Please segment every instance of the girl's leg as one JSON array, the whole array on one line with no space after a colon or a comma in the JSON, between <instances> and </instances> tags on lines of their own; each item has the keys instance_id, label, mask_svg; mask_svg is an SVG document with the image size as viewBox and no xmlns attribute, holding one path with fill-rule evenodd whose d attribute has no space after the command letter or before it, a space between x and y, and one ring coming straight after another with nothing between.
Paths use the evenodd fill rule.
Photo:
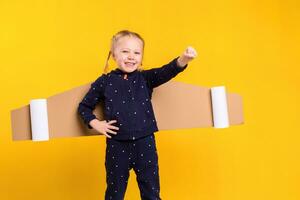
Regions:
<instances>
[{"instance_id":1,"label":"girl's leg","mask_svg":"<svg viewBox=\"0 0 300 200\"><path fill-rule=\"evenodd\" d=\"M129 175L129 161L128 157L129 152L128 149L128 145L126 145L126 142L120 142L112 140L107 138L106 141L106 156L105 160L106 174L106 179L107 187L105 195L105 200L123 200L127 186Z\"/></svg>"},{"instance_id":2,"label":"girl's leg","mask_svg":"<svg viewBox=\"0 0 300 200\"><path fill-rule=\"evenodd\" d=\"M143 138L137 141L135 146L136 148L136 155L135 159L136 161L133 168L137 176L137 180L139 187L142 200L160 200L160 194L159 196L160 191L159 172L158 162L158 158L155 140L154 134Z\"/></svg>"}]
</instances>

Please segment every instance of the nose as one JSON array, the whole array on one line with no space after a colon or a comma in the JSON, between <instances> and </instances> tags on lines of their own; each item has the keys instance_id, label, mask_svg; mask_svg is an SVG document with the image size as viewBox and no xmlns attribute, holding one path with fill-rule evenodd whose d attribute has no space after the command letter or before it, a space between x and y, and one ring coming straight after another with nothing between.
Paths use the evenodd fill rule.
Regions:
<instances>
[{"instance_id":1,"label":"nose","mask_svg":"<svg viewBox=\"0 0 300 200\"><path fill-rule=\"evenodd\" d=\"M128 55L128 59L133 59L134 57L133 53L129 53Z\"/></svg>"}]
</instances>

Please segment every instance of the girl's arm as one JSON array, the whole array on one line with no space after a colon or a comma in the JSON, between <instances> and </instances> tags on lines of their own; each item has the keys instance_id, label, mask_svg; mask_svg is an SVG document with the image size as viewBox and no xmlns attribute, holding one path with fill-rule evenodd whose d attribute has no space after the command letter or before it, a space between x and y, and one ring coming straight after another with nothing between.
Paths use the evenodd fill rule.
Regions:
<instances>
[{"instance_id":1,"label":"girl's arm","mask_svg":"<svg viewBox=\"0 0 300 200\"><path fill-rule=\"evenodd\" d=\"M119 128L111 124L116 123L116 120L112 120L107 122L106 120L101 121L97 119L93 112L97 103L100 101L104 100L104 96L105 80L106 75L103 75L96 80L96 81L91 84L91 87L83 99L79 104L78 108L78 112L81 117L86 125L91 129L93 128L93 129L109 138L111 138L110 134L108 133L116 135L118 133L117 132L113 130L119 130Z\"/></svg>"},{"instance_id":2,"label":"girl's arm","mask_svg":"<svg viewBox=\"0 0 300 200\"><path fill-rule=\"evenodd\" d=\"M161 85L165 83L170 80L185 69L186 69L188 62L190 62L195 56L196 58L196 52L192 47L188 47L181 56L174 59L169 63L158 68L155 68L148 70L141 71L146 81L149 88L152 89Z\"/></svg>"},{"instance_id":3,"label":"girl's arm","mask_svg":"<svg viewBox=\"0 0 300 200\"><path fill-rule=\"evenodd\" d=\"M93 113L93 109L94 110L96 105L99 101L104 100L105 75L100 76L95 82L92 83L90 88L86 95L85 95L83 99L79 104L78 108L78 112L81 117L86 125L91 129L92 128L89 123L94 119L96 119L96 117Z\"/></svg>"}]
</instances>

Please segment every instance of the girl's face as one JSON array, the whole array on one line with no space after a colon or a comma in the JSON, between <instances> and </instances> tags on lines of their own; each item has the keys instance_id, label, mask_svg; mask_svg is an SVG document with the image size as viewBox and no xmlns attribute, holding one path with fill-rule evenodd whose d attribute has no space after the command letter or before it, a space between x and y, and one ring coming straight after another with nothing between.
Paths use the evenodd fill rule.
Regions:
<instances>
[{"instance_id":1,"label":"girl's face","mask_svg":"<svg viewBox=\"0 0 300 200\"><path fill-rule=\"evenodd\" d=\"M141 40L137 38L133 37L125 36L126 37L119 38L114 49L112 54L115 61L117 62L118 68L124 72L129 73L134 71L139 67L141 66L143 55L143 44Z\"/></svg>"}]
</instances>

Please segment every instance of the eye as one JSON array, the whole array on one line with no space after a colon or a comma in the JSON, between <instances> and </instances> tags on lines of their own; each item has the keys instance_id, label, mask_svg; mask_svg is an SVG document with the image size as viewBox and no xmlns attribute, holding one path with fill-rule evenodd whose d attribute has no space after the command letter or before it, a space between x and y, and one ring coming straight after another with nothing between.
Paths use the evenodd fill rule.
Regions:
<instances>
[{"instance_id":1,"label":"eye","mask_svg":"<svg viewBox=\"0 0 300 200\"><path fill-rule=\"evenodd\" d=\"M139 52L135 52L135 54L140 55L142 53Z\"/></svg>"},{"instance_id":2,"label":"eye","mask_svg":"<svg viewBox=\"0 0 300 200\"><path fill-rule=\"evenodd\" d=\"M122 53L128 53L128 51L126 50L122 50Z\"/></svg>"}]
</instances>

